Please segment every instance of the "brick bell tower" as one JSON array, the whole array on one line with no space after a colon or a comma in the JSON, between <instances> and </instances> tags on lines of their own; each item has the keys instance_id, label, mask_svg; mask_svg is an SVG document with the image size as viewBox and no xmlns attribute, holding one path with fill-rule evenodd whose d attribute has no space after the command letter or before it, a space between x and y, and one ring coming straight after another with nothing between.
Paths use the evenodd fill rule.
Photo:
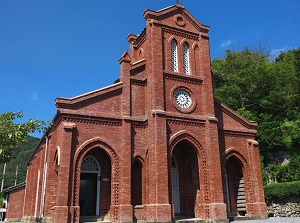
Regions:
<instances>
[{"instance_id":1,"label":"brick bell tower","mask_svg":"<svg viewBox=\"0 0 300 223\"><path fill-rule=\"evenodd\" d=\"M220 102L213 98L212 79L210 64L208 26L199 23L180 3L157 11L145 10L146 28L138 35L127 35L131 50L124 53L120 59L120 79L112 85L70 98L57 98L55 102L57 109L53 122L30 157L27 166L27 176L24 197L10 197L6 218L13 221L17 217L12 210L17 202L23 202L23 212L19 214L22 222L31 223L38 221L60 223L97 222L101 220L108 222L173 222L178 219L189 219L189 222L227 222L230 216L246 217L254 219L267 218L267 210L264 198L259 157L258 144L254 139L256 132L257 123L247 120Z\"/></svg>"},{"instance_id":2,"label":"brick bell tower","mask_svg":"<svg viewBox=\"0 0 300 223\"><path fill-rule=\"evenodd\" d=\"M180 3L157 11L145 10L144 15L146 22L146 28L138 35L128 35L128 41L130 45L130 53L125 52L119 61L121 65L121 74L120 81L124 83L123 100L123 114L140 123L145 122L143 126L132 124L132 154L133 158L132 173L135 173L135 162L141 158L142 186L141 190L142 198L139 204L143 204L144 219L148 222L169 222L175 220L176 216L205 219L227 219L226 206L224 202L218 135L217 120L215 116L210 61L208 27L199 23ZM138 220L139 206L133 204L134 214ZM136 197L136 190L132 190L132 200ZM132 180L133 189L137 183Z\"/></svg>"}]
</instances>

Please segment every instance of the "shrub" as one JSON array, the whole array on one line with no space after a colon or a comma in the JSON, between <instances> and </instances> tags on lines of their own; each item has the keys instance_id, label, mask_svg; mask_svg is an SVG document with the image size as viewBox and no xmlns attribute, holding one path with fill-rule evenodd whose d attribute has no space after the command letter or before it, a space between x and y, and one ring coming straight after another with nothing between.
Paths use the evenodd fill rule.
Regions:
<instances>
[{"instance_id":1,"label":"shrub","mask_svg":"<svg viewBox=\"0 0 300 223\"><path fill-rule=\"evenodd\" d=\"M288 176L289 165L287 164L283 165L279 164L269 164L266 169L269 175L269 180L270 178L271 182L280 183L291 181L293 181L294 180L290 180Z\"/></svg>"},{"instance_id":2,"label":"shrub","mask_svg":"<svg viewBox=\"0 0 300 223\"><path fill-rule=\"evenodd\" d=\"M269 203L275 200L282 199L286 198L293 195L300 195L300 181L294 181L296 182L277 183L271 184L264 186L265 198L267 203Z\"/></svg>"}]
</instances>

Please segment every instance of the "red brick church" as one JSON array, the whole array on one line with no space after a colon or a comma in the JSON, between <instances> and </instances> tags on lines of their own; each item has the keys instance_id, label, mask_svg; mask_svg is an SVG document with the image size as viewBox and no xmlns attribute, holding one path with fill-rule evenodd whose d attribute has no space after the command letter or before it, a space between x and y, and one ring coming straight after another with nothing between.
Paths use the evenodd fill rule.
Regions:
<instances>
[{"instance_id":1,"label":"red brick church","mask_svg":"<svg viewBox=\"0 0 300 223\"><path fill-rule=\"evenodd\" d=\"M227 222L230 216L238 216L242 218L267 218L267 213L262 184L258 143L254 140L256 132L257 123L247 120L225 105L213 98L209 45L209 27L200 23L180 3L157 11L145 10L144 15L146 23L145 29L138 35L128 35L130 51L123 54L120 59L120 78L112 85L71 98L57 98L55 102L57 109L52 125L45 134L27 164L28 171L26 183L8 190L9 196L7 215L7 220L21 218L23 222L35 222L39 220L44 222L71 223L104 221L109 222L173 222L178 219L188 219L195 222L203 220L213 220L217 222Z\"/></svg>"}]
</instances>

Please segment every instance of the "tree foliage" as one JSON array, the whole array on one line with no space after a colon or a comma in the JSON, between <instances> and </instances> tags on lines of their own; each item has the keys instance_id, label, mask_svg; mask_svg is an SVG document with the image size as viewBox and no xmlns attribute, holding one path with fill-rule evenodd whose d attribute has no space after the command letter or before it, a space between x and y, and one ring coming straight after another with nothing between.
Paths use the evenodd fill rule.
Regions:
<instances>
[{"instance_id":1,"label":"tree foliage","mask_svg":"<svg viewBox=\"0 0 300 223\"><path fill-rule=\"evenodd\" d=\"M4 188L6 188L15 185L16 175L16 170L18 167L17 178L16 184L23 183L26 179L26 175L27 169L26 165L31 154L38 144L40 140L39 138L32 137L27 135L26 140L26 141L16 146L11 148L11 154L13 154L13 158L8 162L7 162L5 174L4 179ZM3 168L4 168L4 164L3 163L0 167L1 178L2 178Z\"/></svg>"},{"instance_id":2,"label":"tree foliage","mask_svg":"<svg viewBox=\"0 0 300 223\"><path fill-rule=\"evenodd\" d=\"M231 107L245 117L251 120L259 122L257 139L260 143L260 150L266 161L273 152L280 150L288 151L291 154L299 154L300 146L300 88L300 48L286 52L282 52L273 62L270 58L270 54L266 51L264 46L260 45L252 48L246 47L244 49L235 51L227 49L223 57L212 60L212 64L214 91L214 96L218 99Z\"/></svg>"},{"instance_id":3,"label":"tree foliage","mask_svg":"<svg viewBox=\"0 0 300 223\"><path fill-rule=\"evenodd\" d=\"M0 115L0 163L8 162L14 157L11 150L13 147L18 145L25 141L28 134L37 131L41 132L45 129L47 125L45 122L34 119L30 119L29 121L21 123L15 123L16 119L20 119L24 116L23 112L7 112Z\"/></svg>"}]
</instances>

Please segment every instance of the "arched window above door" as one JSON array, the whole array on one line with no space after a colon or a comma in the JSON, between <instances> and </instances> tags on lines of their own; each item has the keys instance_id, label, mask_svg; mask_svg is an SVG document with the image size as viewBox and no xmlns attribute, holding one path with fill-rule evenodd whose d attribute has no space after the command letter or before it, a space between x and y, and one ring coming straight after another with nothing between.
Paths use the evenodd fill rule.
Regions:
<instances>
[{"instance_id":1,"label":"arched window above door","mask_svg":"<svg viewBox=\"0 0 300 223\"><path fill-rule=\"evenodd\" d=\"M81 170L82 171L97 171L98 173L99 169L98 165L96 161L96 159L95 161L92 157L88 157L84 159L82 163Z\"/></svg>"}]
</instances>

